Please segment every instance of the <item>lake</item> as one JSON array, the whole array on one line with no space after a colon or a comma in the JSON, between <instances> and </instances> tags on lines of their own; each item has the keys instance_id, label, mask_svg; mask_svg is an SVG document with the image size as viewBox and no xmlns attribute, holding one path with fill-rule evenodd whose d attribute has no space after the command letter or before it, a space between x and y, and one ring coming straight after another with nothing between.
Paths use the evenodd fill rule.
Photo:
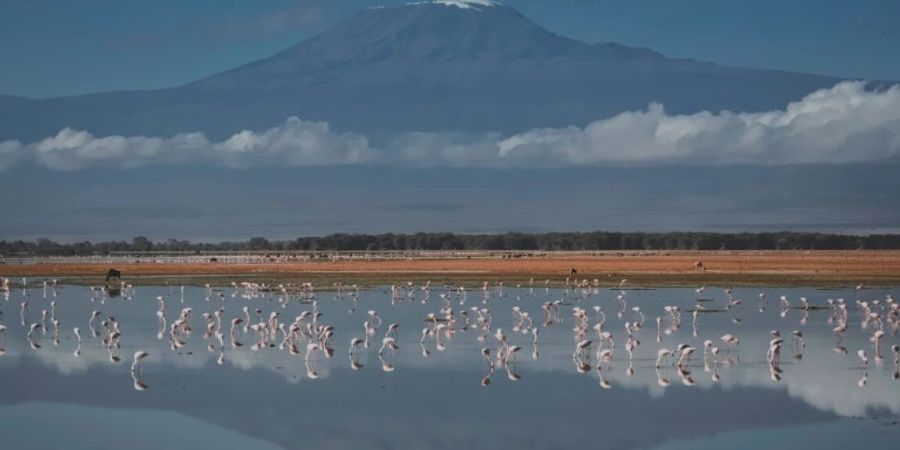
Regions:
<instances>
[{"instance_id":1,"label":"lake","mask_svg":"<svg viewBox=\"0 0 900 450\"><path fill-rule=\"evenodd\" d=\"M28 290L15 286L0 301L0 322L7 328L0 336L0 433L4 448L266 448L381 448L388 449L605 448L628 449L797 448L836 449L860 443L869 448L896 448L900 434L900 381L891 347L900 342L887 298L896 289L736 288L730 293L720 287L643 289L625 284L625 289L549 286L468 286L465 292L443 286L360 289L260 289L256 287L138 286L112 298L99 289L69 285L43 287L33 279ZM659 348L675 349L681 343L697 348L691 359L657 361ZM614 340L610 359L599 358L599 335L594 326L601 321ZM772 330L779 330L783 341L777 359L768 356ZM845 299L847 330L839 334L833 331L841 322L838 299ZM719 350L716 356L704 357L703 341L710 339ZM294 338L286 340L284 332L305 311ZM193 310L172 337L172 329L185 307ZM629 344L625 323L642 323ZM861 300L877 318L863 323ZM731 349L720 338L727 333L740 339ZM136 351L147 352L137 369L131 366ZM872 336L883 329L878 359ZM399 324L389 343L383 342L391 323ZM351 338L366 339L370 341L350 350ZM592 342L580 352L575 346L586 339ZM585 310L581 320L572 315L576 307ZM802 344L791 335L792 330L802 331ZM442 320L452 307L454 323ZM73 328L78 326L82 340L79 346ZM272 334L269 318L278 313Z\"/></svg>"}]
</instances>

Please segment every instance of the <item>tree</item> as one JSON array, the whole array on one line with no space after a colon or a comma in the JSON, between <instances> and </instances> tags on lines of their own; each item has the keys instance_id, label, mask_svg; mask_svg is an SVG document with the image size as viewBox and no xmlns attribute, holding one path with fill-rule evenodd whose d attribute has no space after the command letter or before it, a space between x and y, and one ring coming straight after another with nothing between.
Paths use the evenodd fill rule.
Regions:
<instances>
[{"instance_id":1,"label":"tree","mask_svg":"<svg viewBox=\"0 0 900 450\"><path fill-rule=\"evenodd\" d=\"M270 243L267 239L260 237L254 237L249 240L248 245L249 250L266 250L270 249Z\"/></svg>"},{"instance_id":2,"label":"tree","mask_svg":"<svg viewBox=\"0 0 900 450\"><path fill-rule=\"evenodd\" d=\"M143 236L138 236L133 238L132 243L132 250L138 252L147 252L152 250L153 246L152 242L147 238Z\"/></svg>"}]
</instances>

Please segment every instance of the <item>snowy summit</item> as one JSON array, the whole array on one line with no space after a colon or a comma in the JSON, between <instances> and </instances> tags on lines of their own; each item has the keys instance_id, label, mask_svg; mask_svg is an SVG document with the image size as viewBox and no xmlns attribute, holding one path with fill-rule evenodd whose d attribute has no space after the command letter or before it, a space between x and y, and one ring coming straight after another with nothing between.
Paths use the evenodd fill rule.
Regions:
<instances>
[{"instance_id":1,"label":"snowy summit","mask_svg":"<svg viewBox=\"0 0 900 450\"><path fill-rule=\"evenodd\" d=\"M499 2L488 0L435 0L431 2L423 2L428 3L440 4L448 6L454 6L463 9L471 9L480 10L480 7L491 7L499 5Z\"/></svg>"}]
</instances>

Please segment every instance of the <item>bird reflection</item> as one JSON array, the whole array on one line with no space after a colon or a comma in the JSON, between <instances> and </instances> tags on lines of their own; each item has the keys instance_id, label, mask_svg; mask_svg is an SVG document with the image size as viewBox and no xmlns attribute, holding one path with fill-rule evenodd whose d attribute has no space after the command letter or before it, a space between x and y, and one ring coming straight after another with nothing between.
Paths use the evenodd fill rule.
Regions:
<instances>
[{"instance_id":1,"label":"bird reflection","mask_svg":"<svg viewBox=\"0 0 900 450\"><path fill-rule=\"evenodd\" d=\"M382 354L379 354L378 358L381 363L382 370L385 372L393 372L395 369L394 364L384 359Z\"/></svg>"},{"instance_id":2,"label":"bird reflection","mask_svg":"<svg viewBox=\"0 0 900 450\"><path fill-rule=\"evenodd\" d=\"M133 389L137 391L143 391L147 389L148 389L148 385L143 382L137 374L133 373L131 374L133 381Z\"/></svg>"},{"instance_id":3,"label":"bird reflection","mask_svg":"<svg viewBox=\"0 0 900 450\"><path fill-rule=\"evenodd\" d=\"M695 383L691 375L691 371L687 368L679 364L676 368L677 373L681 379L682 383L686 386L693 386Z\"/></svg>"},{"instance_id":4,"label":"bird reflection","mask_svg":"<svg viewBox=\"0 0 900 450\"><path fill-rule=\"evenodd\" d=\"M351 354L352 355L349 355L350 366L353 370L357 371L363 368L365 366L359 362L358 357L359 356L355 355Z\"/></svg>"},{"instance_id":5,"label":"bird reflection","mask_svg":"<svg viewBox=\"0 0 900 450\"><path fill-rule=\"evenodd\" d=\"M662 369L658 366L656 369L657 380L657 384L662 387L666 387L670 385L670 381L665 376Z\"/></svg>"},{"instance_id":6,"label":"bird reflection","mask_svg":"<svg viewBox=\"0 0 900 450\"><path fill-rule=\"evenodd\" d=\"M5 333L7 329L6 325L0 324L0 356L6 355L7 353L5 349Z\"/></svg>"},{"instance_id":7,"label":"bird reflection","mask_svg":"<svg viewBox=\"0 0 900 450\"><path fill-rule=\"evenodd\" d=\"M894 344L900 324L898 305L890 298L875 300L860 297L856 303L834 298L818 304L814 298L789 301L785 295L766 315L786 327L796 327L782 342L780 333L773 331L766 352L766 365L759 364L766 341L753 335L753 327L760 319L752 316L743 332L739 315L746 307L726 289L727 298L666 305L644 304L634 291L615 290L604 298L588 280L572 279L564 290L543 293L526 287L507 295L499 281L482 284L483 304L464 308L465 287L407 283L382 291L393 298L396 307L383 311L385 322L398 321L402 308L425 308L418 350L399 343L401 323L390 323L384 330L380 314L371 308L361 318L356 308L373 305L356 298L357 287L335 282L336 295L318 300L311 284L266 285L249 281L235 284L220 297L210 286L210 303L192 320L191 307L172 312L178 290L157 298L159 307L147 309L143 328L125 326L98 310L91 310L84 344L78 327L62 329L60 318L67 323L69 301L50 301L50 283L46 287L47 298L24 298L19 305L22 328L18 327L21 347L47 352L60 345L85 362L97 359L115 364L121 363L122 331L127 331L126 345L148 342L131 337L136 328L144 330L151 342L184 356L205 347L202 358L224 366L226 347L236 362L270 353L303 358L308 379L317 379L335 353L332 337L354 332L363 318L364 336L349 339L348 360L351 371L359 371L368 363L360 351L382 340L377 354L382 371L391 372L403 358L430 358L427 364L441 364L461 354L470 359L479 357L473 353L457 352L458 347L480 349L486 370L481 385L488 386L495 370L504 369L508 381L520 381L535 365L543 349L546 364L556 364L555 355L572 350L572 363L578 375L597 370L600 387L610 388L615 332L620 341L619 354L626 377L644 378L652 384L651 362L655 351L656 384L667 388L676 375L684 386L717 383L724 377L741 378L730 372L745 359L745 371L767 370L775 383L783 379L781 351L789 343L786 368L800 365L823 349L837 365L846 360L828 352L830 342L820 343L823 322L833 331L835 353L849 354L845 342L853 344L859 364L859 378L854 371L844 382L866 387L871 373L874 388L881 377L900 378L900 346ZM112 297L104 287L91 289L91 308L107 301L104 312L120 311L121 303L137 296ZM323 322L335 312L357 316L353 326L336 328ZM682 308L691 304L691 329L680 330ZM656 322L656 335L641 336L645 315ZM139 368L131 371L135 390L146 390ZM8 329L0 323L0 355L4 355ZM699 353L702 344L704 375L695 380L692 370L699 370ZM182 289L182 300L192 306L191 291ZM759 309L765 313L765 295L759 295ZM603 307L619 310L607 317ZM291 310L296 307L303 309L294 319ZM93 354L94 350L106 349L108 355ZM747 340L740 346L736 331ZM501 309L513 312L512 321ZM64 342L71 339L75 345L69 348ZM671 343L662 348L663 337ZM248 302L238 308L233 302ZM504 329L497 328L502 316Z\"/></svg>"},{"instance_id":8,"label":"bird reflection","mask_svg":"<svg viewBox=\"0 0 900 450\"><path fill-rule=\"evenodd\" d=\"M505 366L505 367L507 374L508 379L512 381L517 381L521 379L521 375L517 374L518 373L513 372L512 368L508 365Z\"/></svg>"},{"instance_id":9,"label":"bird reflection","mask_svg":"<svg viewBox=\"0 0 900 450\"><path fill-rule=\"evenodd\" d=\"M598 364L596 372L598 376L598 384L601 388L606 389L611 389L612 385L610 381L610 364L606 364L604 370L604 365Z\"/></svg>"},{"instance_id":10,"label":"bird reflection","mask_svg":"<svg viewBox=\"0 0 900 450\"><path fill-rule=\"evenodd\" d=\"M494 366L490 365L486 373L481 379L481 385L485 387L489 386L491 381L491 375L493 374L494 370Z\"/></svg>"}]
</instances>

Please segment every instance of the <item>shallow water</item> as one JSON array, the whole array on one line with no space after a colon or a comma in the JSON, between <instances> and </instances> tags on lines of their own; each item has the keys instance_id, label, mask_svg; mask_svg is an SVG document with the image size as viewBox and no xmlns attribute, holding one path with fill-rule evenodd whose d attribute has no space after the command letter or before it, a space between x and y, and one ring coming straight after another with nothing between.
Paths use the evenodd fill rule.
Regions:
<instances>
[{"instance_id":1,"label":"shallow water","mask_svg":"<svg viewBox=\"0 0 900 450\"><path fill-rule=\"evenodd\" d=\"M276 310L287 323L313 304L275 294L246 295L245 290L186 287L183 294L175 287L137 287L132 298L107 298L84 287L60 286L55 289L14 289L0 304L5 331L0 340L7 353L0 360L0 435L8 448L105 448L127 443L128 448L486 448L570 448L579 447L639 449L734 448L844 448L857 442L872 448L895 448L900 436L900 386L890 346L900 342L894 327L885 322L881 361L876 361L871 337L875 324L862 329L857 299L882 300L895 290L735 289L732 295L743 303L722 312L699 314L695 337L690 311L699 299L694 289L626 289L624 309L617 289L584 290L492 288L486 304L481 289L470 289L462 306L454 291L448 298L458 316L454 334L441 333L441 351L433 335L419 343L426 313L440 313L442 287L433 287L427 300L422 290L393 301L388 287L351 293L316 292L320 323L335 326L333 358L318 350L305 362L305 340L296 356L280 348L281 334L268 347L252 350L257 335L238 326L237 338L244 346L233 348L229 334L231 320L259 307L265 317ZM592 326L597 320L593 307L600 304L608 316L604 326L617 339L612 361L597 367L596 351L581 361L591 368L580 374L573 359L573 307L586 308ZM842 338L847 354L837 352L828 310L797 310L801 295L822 306L828 298L845 298L848 304L849 327ZM112 362L109 348L90 334L91 310L102 311L96 324L111 316L121 324L120 361ZM657 348L674 348L680 342L699 348L684 375L669 362L656 371ZM489 369L480 349L486 347L496 354L497 342L491 334L502 328L510 344L522 346L515 360ZM384 320L356 361L363 366L352 370L348 343L352 337L362 338L368 310L376 310ZM492 330L482 342L477 339L487 330L464 327L460 311L475 306L492 310ZM172 350L168 329L183 307L192 307L191 332L178 350ZM772 328L780 330L785 341L780 364L780 380L773 380L766 354ZM20 304L27 299L26 324L41 322L41 312L56 300L55 317L60 321L58 343L49 319L46 333L23 326ZM647 314L630 364L625 349L625 322L639 320L634 305ZM514 331L512 306L529 312L540 331L536 350L529 332ZM200 315L222 306L224 348L215 336L204 337L207 321ZM389 323L399 323L398 350L379 357L380 343ZM681 326L657 338L656 316L666 329L671 323L662 306L677 305L682 309ZM725 309L726 293L718 287L702 292L706 309ZM542 303L561 299L560 322L543 325ZM717 363L705 367L701 343L708 338L721 348ZM803 330L805 346L799 359L792 354L790 330ZM166 331L158 339L157 296L165 296ZM130 368L133 353L139 349L150 353L136 378ZM727 352L718 338L728 332L740 337L740 345ZM78 326L84 339L78 357L72 328ZM782 311L777 300L785 294L794 307ZM864 348L870 360L865 368L855 352ZM768 306L758 300L757 293L767 293ZM596 333L589 328L587 338L596 340Z\"/></svg>"}]
</instances>

